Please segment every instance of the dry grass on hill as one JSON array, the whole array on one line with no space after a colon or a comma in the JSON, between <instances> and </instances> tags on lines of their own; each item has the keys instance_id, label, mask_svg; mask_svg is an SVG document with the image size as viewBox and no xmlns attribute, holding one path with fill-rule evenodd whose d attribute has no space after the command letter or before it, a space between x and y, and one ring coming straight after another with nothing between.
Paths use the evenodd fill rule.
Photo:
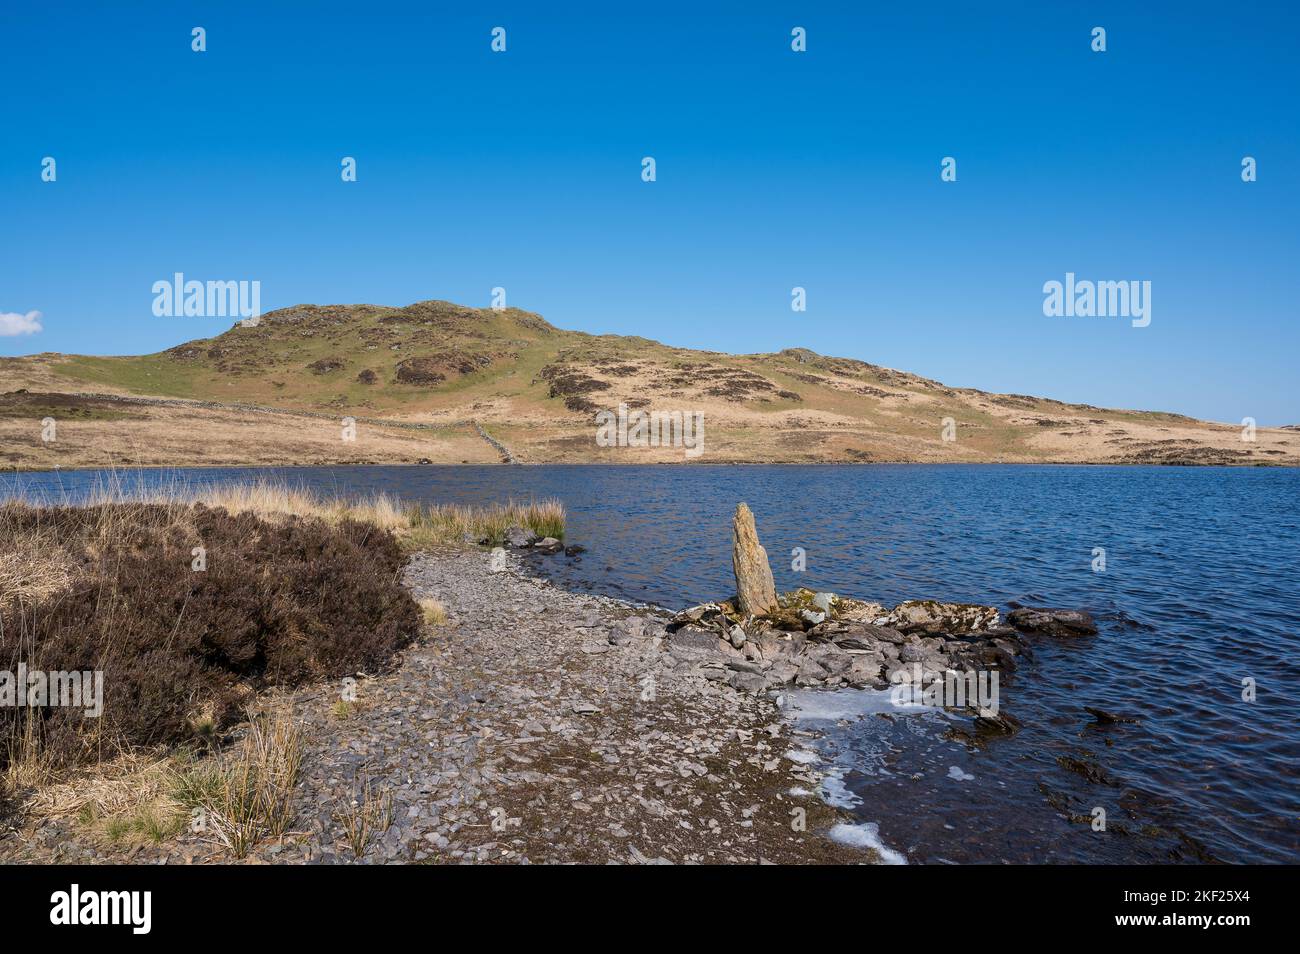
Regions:
<instances>
[{"instance_id":1,"label":"dry grass on hill","mask_svg":"<svg viewBox=\"0 0 1300 954\"><path fill-rule=\"evenodd\" d=\"M680 448L598 447L593 414L626 403L631 410L700 412L705 418L704 453L693 463L784 462L1066 463L1299 465L1300 432L1264 427L1246 441L1239 423L1217 424L1166 413L1116 409L959 387L875 364L793 348L765 354L727 354L672 347L649 339L565 331L526 311L471 308L429 300L403 307L367 305L295 306L266 314L256 328L239 327L151 355L112 357L45 355L0 360L0 374L10 391L0 394L0 466L26 468L55 466L361 463L497 463L502 457L473 426L480 423L522 463L662 463L687 461ZM184 407L126 404L122 395L147 395L204 402ZM370 418L351 443L339 440L340 417ZM42 443L39 423L47 414L59 422L59 441ZM944 439L944 420L952 418L954 440Z\"/></svg>"}]
</instances>

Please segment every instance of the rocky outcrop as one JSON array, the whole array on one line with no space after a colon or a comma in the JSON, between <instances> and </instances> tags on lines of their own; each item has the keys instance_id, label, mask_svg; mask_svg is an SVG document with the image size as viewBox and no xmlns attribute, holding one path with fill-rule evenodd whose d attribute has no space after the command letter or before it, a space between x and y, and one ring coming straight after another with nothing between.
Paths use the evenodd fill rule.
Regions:
<instances>
[{"instance_id":1,"label":"rocky outcrop","mask_svg":"<svg viewBox=\"0 0 1300 954\"><path fill-rule=\"evenodd\" d=\"M927 685L946 678L946 673L1012 672L1033 653L1023 633L1003 623L996 607L909 600L888 610L880 604L802 588L779 595L774 609L755 615L743 612L735 600L706 603L683 610L668 621L663 646L679 663L698 667L704 676L746 691L776 690L787 686L885 688L898 681ZM1084 632L1092 617L1082 611L1036 610L1032 614L1014 612L1027 633L1056 635L1056 627L1069 627L1075 635ZM996 713L984 713L987 731L1014 732L1015 724L996 720Z\"/></svg>"},{"instance_id":2,"label":"rocky outcrop","mask_svg":"<svg viewBox=\"0 0 1300 954\"><path fill-rule=\"evenodd\" d=\"M889 611L879 604L803 589L780 595L774 610L754 616L742 612L734 601L707 603L680 612L668 622L664 648L681 663L699 666L704 675L746 691L800 687L888 687L893 672L902 668L911 682L919 672L922 681L932 681L948 670L1016 669L1016 659L1029 652L1012 628L995 625L973 629L978 620L996 624L999 616L995 608L948 604L927 604L933 607L957 606L953 613L935 609L923 621L930 630L946 623L953 632L905 632L885 622L896 618L918 623L914 608L905 603Z\"/></svg>"},{"instance_id":3,"label":"rocky outcrop","mask_svg":"<svg viewBox=\"0 0 1300 954\"><path fill-rule=\"evenodd\" d=\"M753 516L747 505L740 502L733 518L733 565L736 583L737 604L742 614L749 617L758 616L778 607L773 577L766 553L759 541Z\"/></svg>"},{"instance_id":4,"label":"rocky outcrop","mask_svg":"<svg viewBox=\"0 0 1300 954\"><path fill-rule=\"evenodd\" d=\"M1098 631L1094 618L1089 613L1079 610L1052 609L1025 607L1019 607L1012 610L1007 617L1007 622L1018 630L1035 634L1061 637L1067 636L1095 635Z\"/></svg>"},{"instance_id":5,"label":"rocky outcrop","mask_svg":"<svg viewBox=\"0 0 1300 954\"><path fill-rule=\"evenodd\" d=\"M997 622L999 613L992 607L969 604L945 603L929 600L916 600L900 603L880 622L906 633L960 635L985 629Z\"/></svg>"}]
</instances>

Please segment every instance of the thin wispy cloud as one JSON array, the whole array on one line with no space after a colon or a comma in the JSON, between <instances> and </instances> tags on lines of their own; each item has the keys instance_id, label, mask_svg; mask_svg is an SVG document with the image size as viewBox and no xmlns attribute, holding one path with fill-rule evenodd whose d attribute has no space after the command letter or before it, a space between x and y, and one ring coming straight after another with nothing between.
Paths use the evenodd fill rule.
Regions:
<instances>
[{"instance_id":1,"label":"thin wispy cloud","mask_svg":"<svg viewBox=\"0 0 1300 954\"><path fill-rule=\"evenodd\" d=\"M0 312L0 337L11 337L38 333L44 330L40 321L42 316L41 312L33 310L26 313L6 312Z\"/></svg>"}]
</instances>

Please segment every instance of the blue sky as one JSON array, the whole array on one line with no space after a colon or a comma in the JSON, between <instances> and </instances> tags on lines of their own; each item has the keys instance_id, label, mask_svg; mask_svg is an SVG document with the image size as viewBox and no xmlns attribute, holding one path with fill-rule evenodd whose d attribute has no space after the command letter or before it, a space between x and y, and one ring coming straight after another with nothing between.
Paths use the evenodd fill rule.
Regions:
<instances>
[{"instance_id":1,"label":"blue sky","mask_svg":"<svg viewBox=\"0 0 1300 954\"><path fill-rule=\"evenodd\" d=\"M1300 424L1300 390L1295 383L1300 237L1297 29L1293 5L1168 3L684 4L619 5L489 4L469 14L426 3L133 3L1 6L0 314L41 313L39 334L0 336L0 352L144 353L226 329L224 318L155 318L151 285L181 270L188 278L260 280L263 311L302 302L404 303L433 297L487 306L492 287L563 328L649 336L675 345L747 353L800 345L921 373L949 383L1113 406L1172 410L1218 420ZM1152 281L1152 324L1139 330L1123 319L1044 317L1042 284L1070 271L1085 279ZM790 51L791 27L807 28L808 52ZM341 157L357 158L358 182L340 181ZM490 52L491 28L507 28L507 52ZM940 182L942 157L957 158L958 181ZM1107 28L1107 53L1090 51L1092 27ZM191 52L191 27L207 29L207 53ZM1259 181L1242 183L1239 163L1255 156ZM641 182L641 157L656 158L658 181ZM808 311L791 311L790 289L807 288ZM42 157L56 157L58 181L41 182Z\"/></svg>"}]
</instances>

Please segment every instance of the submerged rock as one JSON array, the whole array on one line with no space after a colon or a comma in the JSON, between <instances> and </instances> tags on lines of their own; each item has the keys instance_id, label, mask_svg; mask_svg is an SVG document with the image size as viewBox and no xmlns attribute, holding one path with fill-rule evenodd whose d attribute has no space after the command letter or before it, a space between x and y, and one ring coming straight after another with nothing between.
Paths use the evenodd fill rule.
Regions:
<instances>
[{"instance_id":1,"label":"submerged rock","mask_svg":"<svg viewBox=\"0 0 1300 954\"><path fill-rule=\"evenodd\" d=\"M1093 725L1106 725L1126 723L1131 724L1136 724L1141 721L1136 718L1117 714L1101 709L1090 706L1083 706L1084 710L1091 715L1094 719Z\"/></svg>"},{"instance_id":2,"label":"submerged rock","mask_svg":"<svg viewBox=\"0 0 1300 954\"><path fill-rule=\"evenodd\" d=\"M1007 619L1010 624L1018 630L1042 635L1061 636L1095 635L1098 631L1094 618L1088 612L1078 610L1020 607L1009 612Z\"/></svg>"},{"instance_id":3,"label":"submerged rock","mask_svg":"<svg viewBox=\"0 0 1300 954\"><path fill-rule=\"evenodd\" d=\"M1015 734L1020 728L1022 724L1018 719L1006 712L994 712L990 710L981 710L973 721L975 727L981 734L1010 735Z\"/></svg>"}]
</instances>

